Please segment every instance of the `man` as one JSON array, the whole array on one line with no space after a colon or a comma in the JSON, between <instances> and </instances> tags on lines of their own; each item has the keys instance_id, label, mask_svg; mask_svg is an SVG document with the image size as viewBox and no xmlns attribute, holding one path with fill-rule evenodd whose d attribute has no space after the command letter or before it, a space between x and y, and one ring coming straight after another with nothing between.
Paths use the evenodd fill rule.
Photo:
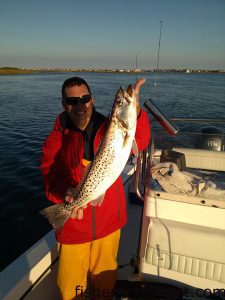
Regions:
<instances>
[{"instance_id":1,"label":"man","mask_svg":"<svg viewBox=\"0 0 225 300\"><path fill-rule=\"evenodd\" d=\"M120 228L126 224L126 205L122 181L120 176L116 181L106 192L101 206L93 206L89 204L78 209L74 209L71 216L61 230L56 230L56 237L59 247L59 265L57 281L63 300L83 298L89 294L92 299L112 299L112 291L116 278L117 264L116 260L120 236ZM47 198L54 203L60 203L64 201L72 202L71 191L80 181L85 168L94 156L107 128L108 119L94 109L94 100L89 87L84 79L77 77L66 79L62 87L62 102L64 110L57 118L53 130L46 140L43 147L41 167ZM146 148L150 137L150 129L147 114L139 106L139 101L137 101L137 126L135 138L140 151ZM144 82L142 78L136 84L135 90L138 99L139 89ZM89 290L87 290L87 274L89 274L90 284Z\"/></svg>"}]
</instances>

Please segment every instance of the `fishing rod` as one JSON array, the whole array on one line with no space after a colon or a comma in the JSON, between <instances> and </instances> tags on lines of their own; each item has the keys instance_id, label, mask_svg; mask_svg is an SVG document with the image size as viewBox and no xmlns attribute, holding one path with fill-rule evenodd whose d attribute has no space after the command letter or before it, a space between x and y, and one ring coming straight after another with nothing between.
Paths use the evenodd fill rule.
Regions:
<instances>
[{"instance_id":1,"label":"fishing rod","mask_svg":"<svg viewBox=\"0 0 225 300\"><path fill-rule=\"evenodd\" d=\"M163 127L167 129L167 133L168 132L172 135L176 133L177 129L173 127L165 117L152 103L150 99L148 101L149 106L145 101L144 105L153 115L160 123ZM132 257L130 263L133 268L133 274L138 274L139 272L139 268L140 258L139 256L141 244L142 219L141 218L140 224L138 242L136 253L136 255ZM141 215L143 215L143 195L141 195L138 188L139 178L139 172L141 164L141 160L140 155L137 162L137 164L135 176L135 193L141 201L136 203L138 203L142 206L141 211ZM158 74L159 64L160 49L161 37L162 21L160 21L160 32L158 48L157 63L157 68L156 70ZM151 139L151 156L154 151L154 142L152 138ZM157 77L157 73L156 75L156 79L154 93L154 98L156 95ZM137 55L136 57L136 65L137 63Z\"/></svg>"},{"instance_id":2,"label":"fishing rod","mask_svg":"<svg viewBox=\"0 0 225 300\"><path fill-rule=\"evenodd\" d=\"M177 134L179 130L179 128L172 123L170 119L165 116L159 109L156 105L151 99L147 99L147 100L144 104L145 107L161 125L168 133L169 135L173 136ZM160 51L162 30L162 21L160 21L160 29L158 47L157 59L156 74L154 86L153 98L156 99L156 92L158 76L159 66Z\"/></svg>"}]
</instances>

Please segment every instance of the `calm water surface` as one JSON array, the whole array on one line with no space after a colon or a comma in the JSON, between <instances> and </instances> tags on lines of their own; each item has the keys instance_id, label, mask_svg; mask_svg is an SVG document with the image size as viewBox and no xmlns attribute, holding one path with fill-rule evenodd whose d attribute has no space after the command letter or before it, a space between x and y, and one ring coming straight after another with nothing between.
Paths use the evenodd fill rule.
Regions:
<instances>
[{"instance_id":1,"label":"calm water surface","mask_svg":"<svg viewBox=\"0 0 225 300\"><path fill-rule=\"evenodd\" d=\"M45 74L0 76L0 142L0 215L1 229L0 233L1 247L1 260L0 265L2 269L51 229L46 220L38 214L39 210L46 206L48 202L45 198L39 169L42 143L52 128L57 115L61 110L60 92L63 81L68 77L79 76L87 80L94 96L96 108L105 115L109 115L115 94L120 85L125 86L136 81L136 74L82 73L60 73L58 74ZM157 74L157 91L155 97L152 93L156 76L148 73L142 75L146 78L146 82L140 93L142 105L147 98L154 96L155 100L162 111L170 116L205 117L225 118L225 74Z\"/></svg>"}]
</instances>

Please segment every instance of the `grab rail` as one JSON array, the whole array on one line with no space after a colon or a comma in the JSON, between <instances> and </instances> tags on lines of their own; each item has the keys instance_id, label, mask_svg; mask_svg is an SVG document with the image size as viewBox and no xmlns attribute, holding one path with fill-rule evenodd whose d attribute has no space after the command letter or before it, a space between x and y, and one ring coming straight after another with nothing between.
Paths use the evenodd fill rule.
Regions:
<instances>
[{"instance_id":1,"label":"grab rail","mask_svg":"<svg viewBox=\"0 0 225 300\"><path fill-rule=\"evenodd\" d=\"M150 173L150 169L153 157L154 157L154 142L152 137L151 140L147 148L139 153L138 157L137 158L135 174L134 179L134 191L140 200L144 201L144 193L143 196L139 189L139 185L141 185L142 186L144 191L145 191L147 185L148 179Z\"/></svg>"}]
</instances>

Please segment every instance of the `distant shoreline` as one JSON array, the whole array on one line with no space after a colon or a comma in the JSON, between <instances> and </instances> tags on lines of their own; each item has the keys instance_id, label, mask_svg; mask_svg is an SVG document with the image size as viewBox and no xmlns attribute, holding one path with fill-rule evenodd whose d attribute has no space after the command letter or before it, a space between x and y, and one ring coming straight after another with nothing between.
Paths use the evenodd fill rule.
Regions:
<instances>
[{"instance_id":1,"label":"distant shoreline","mask_svg":"<svg viewBox=\"0 0 225 300\"><path fill-rule=\"evenodd\" d=\"M34 68L30 69L22 68L4 67L0 67L0 75L14 75L27 74L48 73L58 73L63 72L61 73L69 72L67 73L76 72L85 72L106 73L136 73L134 74L141 73L156 73L154 72L163 73L185 73L189 74L194 73L205 73L224 74L225 70L208 70L186 69L168 69L150 70L146 70L136 69L132 70L128 69L82 69L60 68Z\"/></svg>"}]
</instances>

